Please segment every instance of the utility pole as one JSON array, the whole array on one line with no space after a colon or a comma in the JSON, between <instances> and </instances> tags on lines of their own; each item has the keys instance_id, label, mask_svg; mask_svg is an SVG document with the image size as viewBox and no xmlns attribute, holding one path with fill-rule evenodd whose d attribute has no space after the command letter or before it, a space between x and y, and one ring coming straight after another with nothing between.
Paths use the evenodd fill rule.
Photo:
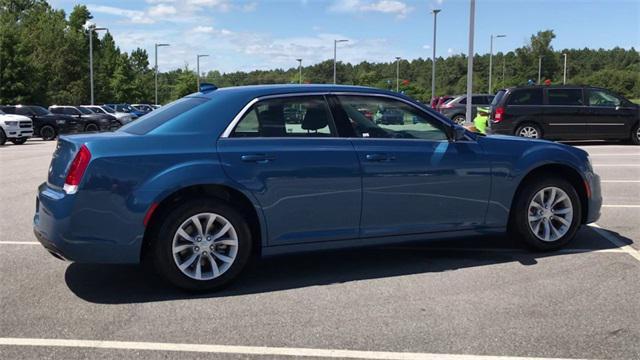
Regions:
<instances>
[{"instance_id":1,"label":"utility pole","mask_svg":"<svg viewBox=\"0 0 640 360\"><path fill-rule=\"evenodd\" d=\"M472 121L472 105L473 73L474 42L475 18L475 0L470 0L470 8L468 50L467 78L467 90L466 113L466 121L465 121L468 126Z\"/></svg>"},{"instance_id":2,"label":"utility pole","mask_svg":"<svg viewBox=\"0 0 640 360\"><path fill-rule=\"evenodd\" d=\"M564 59L564 66L563 81L563 85L567 84L566 83L567 71L567 53L563 53Z\"/></svg>"},{"instance_id":3,"label":"utility pole","mask_svg":"<svg viewBox=\"0 0 640 360\"><path fill-rule=\"evenodd\" d=\"M539 56L539 60L538 73L538 85L542 84L541 83L541 70L542 60L543 56Z\"/></svg>"},{"instance_id":4,"label":"utility pole","mask_svg":"<svg viewBox=\"0 0 640 360\"><path fill-rule=\"evenodd\" d=\"M432 10L434 20L433 25L433 35L432 58L432 72L431 100L435 99L435 85L436 63L436 45L437 23L437 14L442 10L440 8Z\"/></svg>"},{"instance_id":5,"label":"utility pole","mask_svg":"<svg viewBox=\"0 0 640 360\"><path fill-rule=\"evenodd\" d=\"M333 73L333 84L336 84L336 80L337 78L336 74L337 54L337 43L346 42L349 40L341 39L343 40L334 40L334 54Z\"/></svg>"},{"instance_id":6,"label":"utility pole","mask_svg":"<svg viewBox=\"0 0 640 360\"><path fill-rule=\"evenodd\" d=\"M199 93L200 89L200 58L203 57L207 57L210 55L204 54L200 55L197 55L197 90Z\"/></svg>"},{"instance_id":7,"label":"utility pole","mask_svg":"<svg viewBox=\"0 0 640 360\"><path fill-rule=\"evenodd\" d=\"M295 59L299 62L298 71L299 69L299 84L302 84L302 58L297 58L299 59Z\"/></svg>"},{"instance_id":8,"label":"utility pole","mask_svg":"<svg viewBox=\"0 0 640 360\"><path fill-rule=\"evenodd\" d=\"M395 57L396 61L396 92L399 92L399 62L401 58L402 57Z\"/></svg>"},{"instance_id":9,"label":"utility pole","mask_svg":"<svg viewBox=\"0 0 640 360\"><path fill-rule=\"evenodd\" d=\"M155 43L155 67L154 65L155 73L155 105L158 105L158 47L169 46L169 44L163 43Z\"/></svg>"},{"instance_id":10,"label":"utility pole","mask_svg":"<svg viewBox=\"0 0 640 360\"><path fill-rule=\"evenodd\" d=\"M90 80L90 104L94 106L94 84L93 63L93 32L104 30L108 31L108 29L103 27L96 27L96 25L88 21L84 24L89 33L89 58Z\"/></svg>"},{"instance_id":11,"label":"utility pole","mask_svg":"<svg viewBox=\"0 0 640 360\"><path fill-rule=\"evenodd\" d=\"M492 67L493 47L493 42L494 36L495 35L491 34L490 41L490 53L489 74L488 93L491 94L493 93L492 88ZM496 35L495 38L502 38L507 36L503 34L502 34L498 35Z\"/></svg>"}]
</instances>

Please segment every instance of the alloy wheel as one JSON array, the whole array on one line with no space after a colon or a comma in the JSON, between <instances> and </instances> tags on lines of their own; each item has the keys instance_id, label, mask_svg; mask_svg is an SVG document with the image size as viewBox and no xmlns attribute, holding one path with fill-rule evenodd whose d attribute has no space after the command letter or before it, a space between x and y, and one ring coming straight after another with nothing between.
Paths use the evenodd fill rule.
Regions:
<instances>
[{"instance_id":1,"label":"alloy wheel","mask_svg":"<svg viewBox=\"0 0 640 360\"><path fill-rule=\"evenodd\" d=\"M528 207L528 223L531 230L536 237L545 242L552 242L558 240L568 233L572 223L573 217L573 208L571 200L565 191L556 187L547 187L535 193Z\"/></svg>"},{"instance_id":2,"label":"alloy wheel","mask_svg":"<svg viewBox=\"0 0 640 360\"><path fill-rule=\"evenodd\" d=\"M211 213L200 213L189 218L182 223L174 235L172 245L173 258L176 265L184 275L197 280L210 280L218 277L227 271L233 263L238 252L238 236L236 230L228 220L219 214Z\"/></svg>"},{"instance_id":3,"label":"alloy wheel","mask_svg":"<svg viewBox=\"0 0 640 360\"><path fill-rule=\"evenodd\" d=\"M522 128L521 128L518 134L519 136L528 138L532 138L536 139L540 137L540 135L537 129L531 126L526 126Z\"/></svg>"}]
</instances>

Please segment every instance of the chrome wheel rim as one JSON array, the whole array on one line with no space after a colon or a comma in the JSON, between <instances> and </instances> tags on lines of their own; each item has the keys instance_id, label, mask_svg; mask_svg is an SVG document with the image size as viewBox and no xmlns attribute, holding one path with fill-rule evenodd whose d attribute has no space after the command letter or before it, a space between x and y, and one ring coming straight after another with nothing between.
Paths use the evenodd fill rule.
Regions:
<instances>
[{"instance_id":1,"label":"chrome wheel rim","mask_svg":"<svg viewBox=\"0 0 640 360\"><path fill-rule=\"evenodd\" d=\"M640 140L640 126L639 126L636 131L636 139Z\"/></svg>"},{"instance_id":2,"label":"chrome wheel rim","mask_svg":"<svg viewBox=\"0 0 640 360\"><path fill-rule=\"evenodd\" d=\"M172 252L175 264L184 275L197 280L210 280L218 277L226 272L232 266L238 251L238 238L236 230L228 220L219 214L211 213L200 213L189 218L182 223L174 235L172 245Z\"/></svg>"},{"instance_id":3,"label":"chrome wheel rim","mask_svg":"<svg viewBox=\"0 0 640 360\"><path fill-rule=\"evenodd\" d=\"M464 125L464 124L466 120L465 118L461 117L456 117L454 120L455 123L459 125Z\"/></svg>"},{"instance_id":4,"label":"chrome wheel rim","mask_svg":"<svg viewBox=\"0 0 640 360\"><path fill-rule=\"evenodd\" d=\"M43 139L45 140L49 140L53 139L54 135L54 129L48 126L46 126L41 129L41 134Z\"/></svg>"},{"instance_id":5,"label":"chrome wheel rim","mask_svg":"<svg viewBox=\"0 0 640 360\"><path fill-rule=\"evenodd\" d=\"M536 138L535 139L539 138L539 133L537 129L531 126L525 126L519 131L518 135L522 137L532 138Z\"/></svg>"},{"instance_id":6,"label":"chrome wheel rim","mask_svg":"<svg viewBox=\"0 0 640 360\"><path fill-rule=\"evenodd\" d=\"M536 237L545 242L552 242L557 240L567 234L571 226L573 218L573 209L571 200L565 191L556 187L546 187L535 194L530 203L528 209L528 223L531 230Z\"/></svg>"}]
</instances>

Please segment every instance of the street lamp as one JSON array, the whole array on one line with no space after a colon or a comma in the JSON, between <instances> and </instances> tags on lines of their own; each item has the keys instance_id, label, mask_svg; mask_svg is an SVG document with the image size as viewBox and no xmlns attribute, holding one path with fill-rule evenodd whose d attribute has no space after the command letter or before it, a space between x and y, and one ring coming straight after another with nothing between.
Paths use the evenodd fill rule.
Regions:
<instances>
[{"instance_id":1,"label":"street lamp","mask_svg":"<svg viewBox=\"0 0 640 360\"><path fill-rule=\"evenodd\" d=\"M542 60L543 56L539 56L538 77L538 85L541 84L541 70Z\"/></svg>"},{"instance_id":2,"label":"street lamp","mask_svg":"<svg viewBox=\"0 0 640 360\"><path fill-rule=\"evenodd\" d=\"M170 46L170 44L162 43L155 43L155 105L158 105L158 47L169 46Z\"/></svg>"},{"instance_id":3,"label":"street lamp","mask_svg":"<svg viewBox=\"0 0 640 360\"><path fill-rule=\"evenodd\" d=\"M401 58L402 57L395 57L396 61L396 92L399 92L399 62Z\"/></svg>"},{"instance_id":4,"label":"street lamp","mask_svg":"<svg viewBox=\"0 0 640 360\"><path fill-rule=\"evenodd\" d=\"M89 64L90 72L90 104L94 106L94 86L93 65L93 44L92 46L93 40L93 31L99 31L106 30L108 33L108 28L102 27L98 27L93 23L88 21L85 23L85 27L89 32L89 58L90 66Z\"/></svg>"},{"instance_id":5,"label":"street lamp","mask_svg":"<svg viewBox=\"0 0 640 360\"><path fill-rule=\"evenodd\" d=\"M343 39L339 40L334 40L334 54L333 73L333 84L336 84L336 60L337 62L336 55L337 43L346 42L349 40Z\"/></svg>"},{"instance_id":6,"label":"street lamp","mask_svg":"<svg viewBox=\"0 0 640 360\"><path fill-rule=\"evenodd\" d=\"M299 69L299 84L302 84L302 58L299 58L295 60L299 62L298 71Z\"/></svg>"},{"instance_id":7,"label":"street lamp","mask_svg":"<svg viewBox=\"0 0 640 360\"><path fill-rule=\"evenodd\" d=\"M492 91L492 67L493 47L493 43L494 35L492 34L491 33L490 48L490 57L489 72L489 76L488 93L490 94L494 93ZM503 34L499 34L501 35L495 35L495 39L496 38L503 38L507 36Z\"/></svg>"},{"instance_id":8,"label":"street lamp","mask_svg":"<svg viewBox=\"0 0 640 360\"><path fill-rule=\"evenodd\" d=\"M442 9L433 9L432 11L434 19L433 26L433 35L432 58L432 74L431 99L435 98L435 82L436 60L436 44L437 22L437 15Z\"/></svg>"},{"instance_id":9,"label":"street lamp","mask_svg":"<svg viewBox=\"0 0 640 360\"><path fill-rule=\"evenodd\" d=\"M200 91L200 58L203 57L207 57L210 55L204 54L200 55L199 53L197 56L197 91Z\"/></svg>"},{"instance_id":10,"label":"street lamp","mask_svg":"<svg viewBox=\"0 0 640 360\"><path fill-rule=\"evenodd\" d=\"M564 66L563 81L563 85L567 84L566 83L567 69L567 53L563 53L564 59Z\"/></svg>"},{"instance_id":11,"label":"street lamp","mask_svg":"<svg viewBox=\"0 0 640 360\"><path fill-rule=\"evenodd\" d=\"M470 13L468 47L467 79L467 85L466 118L465 122L468 126L472 121L472 102L473 68L474 46L475 15L475 0L470 0Z\"/></svg>"}]
</instances>

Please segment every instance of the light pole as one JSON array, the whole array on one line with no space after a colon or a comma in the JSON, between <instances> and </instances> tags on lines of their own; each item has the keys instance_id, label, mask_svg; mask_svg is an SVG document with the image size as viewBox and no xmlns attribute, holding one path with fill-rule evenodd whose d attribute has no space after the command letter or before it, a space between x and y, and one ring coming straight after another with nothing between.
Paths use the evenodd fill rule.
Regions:
<instances>
[{"instance_id":1,"label":"light pole","mask_svg":"<svg viewBox=\"0 0 640 360\"><path fill-rule=\"evenodd\" d=\"M494 35L492 34L491 33L490 42L490 57L489 72L489 76L488 93L492 95L492 67L493 47L493 43ZM503 34L499 34L501 35L495 35L495 39L496 38L503 38L507 36Z\"/></svg>"},{"instance_id":2,"label":"light pole","mask_svg":"<svg viewBox=\"0 0 640 360\"><path fill-rule=\"evenodd\" d=\"M200 91L200 58L203 57L207 57L210 55L204 54L200 55L199 53L197 56L197 91Z\"/></svg>"},{"instance_id":3,"label":"light pole","mask_svg":"<svg viewBox=\"0 0 640 360\"><path fill-rule=\"evenodd\" d=\"M155 43L155 105L158 105L158 47L168 46L171 44L161 43Z\"/></svg>"},{"instance_id":4,"label":"light pole","mask_svg":"<svg viewBox=\"0 0 640 360\"><path fill-rule=\"evenodd\" d=\"M298 61L299 65L298 67L299 73L299 84L302 84L302 58L299 58L295 60Z\"/></svg>"},{"instance_id":5,"label":"light pole","mask_svg":"<svg viewBox=\"0 0 640 360\"><path fill-rule=\"evenodd\" d=\"M465 122L467 125L471 123L472 119L472 94L473 68L474 46L475 15L475 0L470 0L470 19L469 23L468 46L468 53L467 76L467 90L466 113L466 118Z\"/></svg>"},{"instance_id":6,"label":"light pole","mask_svg":"<svg viewBox=\"0 0 640 360\"><path fill-rule=\"evenodd\" d=\"M336 70L337 52L337 43L346 42L349 40L342 39L340 40L334 40L334 54L333 73L333 84L336 84Z\"/></svg>"},{"instance_id":7,"label":"light pole","mask_svg":"<svg viewBox=\"0 0 640 360\"><path fill-rule=\"evenodd\" d=\"M108 28L102 27L96 27L96 25L92 23L87 21L85 25L86 28L89 32L89 52L90 84L90 104L94 106L94 86L93 65L93 31L99 31L104 30L108 31Z\"/></svg>"},{"instance_id":8,"label":"light pole","mask_svg":"<svg viewBox=\"0 0 640 360\"><path fill-rule=\"evenodd\" d=\"M433 35L432 58L432 76L431 97L432 101L435 96L435 88L436 54L436 44L437 22L437 15L442 9L433 9L432 11L434 19L433 26Z\"/></svg>"},{"instance_id":9,"label":"light pole","mask_svg":"<svg viewBox=\"0 0 640 360\"><path fill-rule=\"evenodd\" d=\"M563 85L567 84L566 83L567 71L567 53L563 53L564 59L564 66L563 81Z\"/></svg>"},{"instance_id":10,"label":"light pole","mask_svg":"<svg viewBox=\"0 0 640 360\"><path fill-rule=\"evenodd\" d=\"M399 62L401 58L402 57L395 57L396 61L396 92L399 92Z\"/></svg>"},{"instance_id":11,"label":"light pole","mask_svg":"<svg viewBox=\"0 0 640 360\"><path fill-rule=\"evenodd\" d=\"M504 86L506 85L505 76L506 61L506 57L507 56L503 55L502 72L502 85Z\"/></svg>"},{"instance_id":12,"label":"light pole","mask_svg":"<svg viewBox=\"0 0 640 360\"><path fill-rule=\"evenodd\" d=\"M539 56L538 77L538 85L542 84L541 83L541 70L542 60L543 56Z\"/></svg>"}]
</instances>

